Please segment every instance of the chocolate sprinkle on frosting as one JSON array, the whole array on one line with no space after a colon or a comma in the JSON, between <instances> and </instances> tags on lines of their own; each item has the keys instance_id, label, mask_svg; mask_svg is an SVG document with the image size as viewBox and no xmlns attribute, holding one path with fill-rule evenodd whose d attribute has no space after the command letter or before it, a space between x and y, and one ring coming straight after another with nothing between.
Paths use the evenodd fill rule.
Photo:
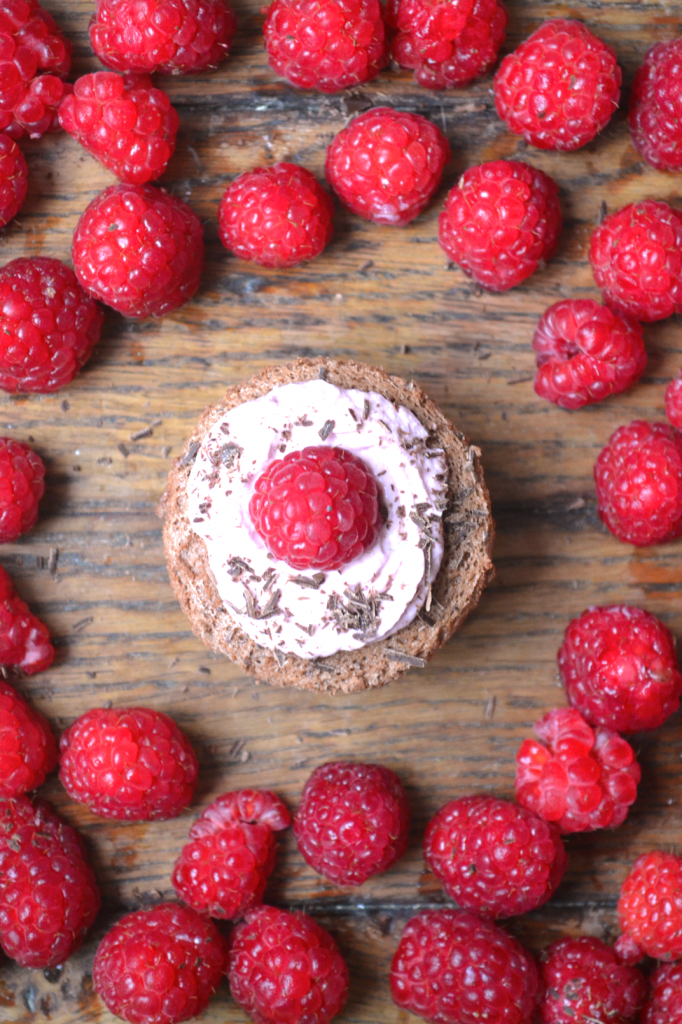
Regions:
<instances>
[{"instance_id":1,"label":"chocolate sprinkle on frosting","mask_svg":"<svg viewBox=\"0 0 682 1024\"><path fill-rule=\"evenodd\" d=\"M325 582L326 576L323 572L318 572L311 577L301 576L289 577L289 581L302 587L317 590Z\"/></svg>"},{"instance_id":2,"label":"chocolate sprinkle on frosting","mask_svg":"<svg viewBox=\"0 0 682 1024\"><path fill-rule=\"evenodd\" d=\"M324 441L328 438L335 428L336 425L334 420L327 420L322 427L319 432L320 439Z\"/></svg>"}]
</instances>

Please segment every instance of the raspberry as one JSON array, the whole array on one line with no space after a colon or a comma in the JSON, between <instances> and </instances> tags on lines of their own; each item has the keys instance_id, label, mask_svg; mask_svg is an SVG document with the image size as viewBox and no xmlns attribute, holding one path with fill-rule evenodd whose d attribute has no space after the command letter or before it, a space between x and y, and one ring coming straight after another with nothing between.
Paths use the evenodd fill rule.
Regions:
<instances>
[{"instance_id":1,"label":"raspberry","mask_svg":"<svg viewBox=\"0 0 682 1024\"><path fill-rule=\"evenodd\" d=\"M578 712L572 709L558 709L550 712L534 725L535 732L544 744L531 739L524 741L517 754L516 797L521 806L556 824L564 834L618 826L624 821L637 795L637 786L641 778L641 770L630 745L613 731L601 727L594 732Z\"/></svg>"},{"instance_id":2,"label":"raspberry","mask_svg":"<svg viewBox=\"0 0 682 1024\"><path fill-rule=\"evenodd\" d=\"M623 934L616 944L616 950L626 959L633 962L645 955L664 961L675 960L682 956L682 859L671 853L655 851L638 858L622 886L618 907L620 923Z\"/></svg>"},{"instance_id":3,"label":"raspberry","mask_svg":"<svg viewBox=\"0 0 682 1024\"><path fill-rule=\"evenodd\" d=\"M415 218L426 206L439 185L444 168L450 157L450 146L442 132L424 117L384 107L377 107L355 118L348 127L339 132L328 149L325 170L327 179L341 199L354 213L378 224L405 225Z\"/></svg>"},{"instance_id":4,"label":"raspberry","mask_svg":"<svg viewBox=\"0 0 682 1024\"><path fill-rule=\"evenodd\" d=\"M641 1019L642 1024L682 1024L682 963L672 963L660 966L650 977L650 992L649 999L644 1008Z\"/></svg>"},{"instance_id":5,"label":"raspberry","mask_svg":"<svg viewBox=\"0 0 682 1024\"><path fill-rule=\"evenodd\" d=\"M65 98L59 109L60 126L124 183L143 184L161 177L175 149L179 118L166 93L152 86L151 79L145 75L122 77L112 72L99 72L80 77L75 84L73 93Z\"/></svg>"},{"instance_id":6,"label":"raspberry","mask_svg":"<svg viewBox=\"0 0 682 1024\"><path fill-rule=\"evenodd\" d=\"M290 267L314 258L322 252L332 237L333 205L331 199L309 171L294 164L282 162L268 168L257 168L239 175L226 190L219 206L219 233L224 246L240 258L268 267Z\"/></svg>"},{"instance_id":7,"label":"raspberry","mask_svg":"<svg viewBox=\"0 0 682 1024\"><path fill-rule=\"evenodd\" d=\"M448 195L445 207L439 218L439 242L448 257L485 288L494 291L504 291L519 284L537 270L541 262L549 259L555 252L562 223L557 184L543 172L521 162L497 160L468 169Z\"/></svg>"},{"instance_id":8,"label":"raspberry","mask_svg":"<svg viewBox=\"0 0 682 1024\"><path fill-rule=\"evenodd\" d=\"M188 739L173 721L163 713L144 708L94 709L80 716L62 735L60 780L71 797L101 817L132 821L165 820L178 816L189 804L193 796L198 774L198 762Z\"/></svg>"},{"instance_id":9,"label":"raspberry","mask_svg":"<svg viewBox=\"0 0 682 1024\"><path fill-rule=\"evenodd\" d=\"M627 733L658 728L679 707L682 681L675 652L675 639L663 623L653 615L639 608L620 605L591 607L569 623L558 656L559 671L570 703L592 724Z\"/></svg>"},{"instance_id":10,"label":"raspberry","mask_svg":"<svg viewBox=\"0 0 682 1024\"><path fill-rule=\"evenodd\" d=\"M272 462L256 482L249 506L250 519L272 554L296 570L315 568L324 571L335 570L357 558L372 546L378 535L381 523L377 485L370 469L360 458L342 448L318 446L289 453L283 459Z\"/></svg>"},{"instance_id":11,"label":"raspberry","mask_svg":"<svg viewBox=\"0 0 682 1024\"><path fill-rule=\"evenodd\" d=\"M606 125L619 105L622 73L613 50L581 23L572 19L558 18L545 22L511 54L504 58L494 80L495 103L498 114L511 130L539 149L571 151L588 144Z\"/></svg>"},{"instance_id":12,"label":"raspberry","mask_svg":"<svg viewBox=\"0 0 682 1024\"><path fill-rule=\"evenodd\" d=\"M97 10L90 27L90 40L95 53L105 65L117 71L161 72L167 74L190 74L214 68L227 57L237 26L236 17L226 0L97 0Z\"/></svg>"},{"instance_id":13,"label":"raspberry","mask_svg":"<svg viewBox=\"0 0 682 1024\"><path fill-rule=\"evenodd\" d=\"M268 878L274 869L277 849L274 832L287 828L291 823L289 812L278 796L268 791L244 790L225 794L212 803L194 824L189 835L190 841L183 849L175 865L172 881L178 896L199 912L218 918L234 918L262 900Z\"/></svg>"},{"instance_id":14,"label":"raspberry","mask_svg":"<svg viewBox=\"0 0 682 1024\"><path fill-rule=\"evenodd\" d=\"M599 516L612 534L620 540L640 547L670 541L682 535L682 434L664 423L651 423L636 420L616 430L598 457L594 468Z\"/></svg>"},{"instance_id":15,"label":"raspberry","mask_svg":"<svg viewBox=\"0 0 682 1024\"><path fill-rule=\"evenodd\" d=\"M48 628L31 613L27 605L16 595L11 579L4 569L0 568L0 665L16 669L30 675L45 670L52 664L54 653Z\"/></svg>"},{"instance_id":16,"label":"raspberry","mask_svg":"<svg viewBox=\"0 0 682 1024\"><path fill-rule=\"evenodd\" d=\"M95 989L111 1012L131 1024L178 1024L202 1013L217 989L226 965L226 943L213 923L190 908L172 903L162 903L156 906L127 914L105 935L96 952L93 967L93 981Z\"/></svg>"},{"instance_id":17,"label":"raspberry","mask_svg":"<svg viewBox=\"0 0 682 1024\"><path fill-rule=\"evenodd\" d=\"M45 487L44 483L45 467L40 456L27 445L9 438L0 438L0 543L14 542L20 536L32 529L37 519L39 502L43 495Z\"/></svg>"},{"instance_id":18,"label":"raspberry","mask_svg":"<svg viewBox=\"0 0 682 1024\"><path fill-rule=\"evenodd\" d=\"M100 896L95 877L88 862L84 843L78 832L59 818L48 803L39 800L34 805L24 796L13 799L0 799L0 944L7 955L23 967L48 968L62 964L81 944L100 908Z\"/></svg>"},{"instance_id":19,"label":"raspberry","mask_svg":"<svg viewBox=\"0 0 682 1024\"><path fill-rule=\"evenodd\" d=\"M642 376L647 358L641 326L636 321L619 317L593 300L564 300L552 305L540 319L532 342L538 366L535 382L535 393L564 408L575 409L597 402L627 389Z\"/></svg>"},{"instance_id":20,"label":"raspberry","mask_svg":"<svg viewBox=\"0 0 682 1024\"><path fill-rule=\"evenodd\" d=\"M325 93L334 93L346 88L367 82L376 77L389 62L389 43L380 0L323 0L312 5L306 0L272 0L263 28L265 43L271 69L299 88L320 90Z\"/></svg>"},{"instance_id":21,"label":"raspberry","mask_svg":"<svg viewBox=\"0 0 682 1024\"><path fill-rule=\"evenodd\" d=\"M22 392L50 393L60 389L74 378L88 359L101 334L103 312L94 300L84 292L71 269L57 259L46 257L15 259L0 269L0 389L11 393Z\"/></svg>"},{"instance_id":22,"label":"raspberry","mask_svg":"<svg viewBox=\"0 0 682 1024\"><path fill-rule=\"evenodd\" d=\"M423 910L408 921L392 961L390 979L392 997L397 1006L437 1024L464 1024L493 1021L497 1024L530 1024L540 997L540 979L535 959L521 944L496 925L454 908Z\"/></svg>"},{"instance_id":23,"label":"raspberry","mask_svg":"<svg viewBox=\"0 0 682 1024\"><path fill-rule=\"evenodd\" d=\"M625 1024L634 1018L646 998L647 984L639 969L621 963L612 948L597 938L584 937L562 939L552 944L545 953L540 971L546 989L540 1011L541 1024L573 1024L577 1021L588 1021L592 1024Z\"/></svg>"},{"instance_id":24,"label":"raspberry","mask_svg":"<svg viewBox=\"0 0 682 1024\"><path fill-rule=\"evenodd\" d=\"M665 404L666 416L671 425L679 430L682 429L682 371L680 376L669 383L666 390L665 397Z\"/></svg>"},{"instance_id":25,"label":"raspberry","mask_svg":"<svg viewBox=\"0 0 682 1024\"><path fill-rule=\"evenodd\" d=\"M74 235L72 257L77 278L86 290L125 316L133 318L160 317L174 311L191 299L199 287L204 257L203 231L199 219L184 202L151 185L115 185L107 188L91 202L80 219Z\"/></svg>"},{"instance_id":26,"label":"raspberry","mask_svg":"<svg viewBox=\"0 0 682 1024\"><path fill-rule=\"evenodd\" d=\"M47 775L53 771L58 762L57 745L48 723L44 716L28 705L18 692L5 682L0 679L0 797L17 797L42 785Z\"/></svg>"},{"instance_id":27,"label":"raspberry","mask_svg":"<svg viewBox=\"0 0 682 1024\"><path fill-rule=\"evenodd\" d=\"M456 47L474 10L475 0L389 0L387 16L390 26L398 30L398 39L406 35L411 37L411 52L421 65L427 61L439 63L451 60L456 51Z\"/></svg>"},{"instance_id":28,"label":"raspberry","mask_svg":"<svg viewBox=\"0 0 682 1024\"><path fill-rule=\"evenodd\" d=\"M393 772L379 765L332 762L318 767L307 781L294 821L294 830L299 849L307 863L315 870L338 885L355 886L363 884L369 878L386 870L404 854L407 847L410 815L408 799L400 780Z\"/></svg>"},{"instance_id":29,"label":"raspberry","mask_svg":"<svg viewBox=\"0 0 682 1024\"><path fill-rule=\"evenodd\" d=\"M25 159L16 142L5 133L0 133L0 227L3 227L11 221L21 209L26 198L28 187L28 169Z\"/></svg>"},{"instance_id":30,"label":"raspberry","mask_svg":"<svg viewBox=\"0 0 682 1024\"><path fill-rule=\"evenodd\" d=\"M348 992L348 969L331 935L306 914L299 912L292 913L262 905L247 912L245 920L235 927L230 935L227 973L232 996L255 1024L327 1024L343 1008Z\"/></svg>"},{"instance_id":31,"label":"raspberry","mask_svg":"<svg viewBox=\"0 0 682 1024\"><path fill-rule=\"evenodd\" d=\"M628 206L606 217L592 235L589 256L596 283L602 291L605 302L617 312L648 322L662 319L682 310L682 214L664 202L645 200Z\"/></svg>"},{"instance_id":32,"label":"raspberry","mask_svg":"<svg viewBox=\"0 0 682 1024\"><path fill-rule=\"evenodd\" d=\"M657 44L649 50L642 65L636 73L630 97L629 125L634 146L647 162L659 170L677 171L682 167L682 137L680 97L682 86L682 38Z\"/></svg>"},{"instance_id":33,"label":"raspberry","mask_svg":"<svg viewBox=\"0 0 682 1024\"><path fill-rule=\"evenodd\" d=\"M558 830L531 812L508 801L482 794L457 799L445 805L429 823L424 839L424 856L429 867L440 881L448 895L462 907L483 917L498 918L524 914L538 907L550 898L560 883L567 864L567 857Z\"/></svg>"}]
</instances>

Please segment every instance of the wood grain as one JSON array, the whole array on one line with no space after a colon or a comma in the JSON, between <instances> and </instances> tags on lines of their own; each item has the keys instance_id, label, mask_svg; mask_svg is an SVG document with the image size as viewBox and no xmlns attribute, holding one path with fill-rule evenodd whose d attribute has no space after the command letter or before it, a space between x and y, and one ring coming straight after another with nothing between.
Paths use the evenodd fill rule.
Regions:
<instances>
[{"instance_id":1,"label":"wood grain","mask_svg":"<svg viewBox=\"0 0 682 1024\"><path fill-rule=\"evenodd\" d=\"M262 49L257 0L239 3L240 34L235 54L215 75L163 81L182 117L178 150L163 184L192 205L205 222L209 258L201 292L189 306L162 322L130 323L108 313L104 339L83 375L59 395L0 398L0 431L32 442L48 464L48 489L36 531L2 551L2 563L55 635L59 655L54 669L22 683L22 690L61 728L92 705L144 703L171 713L196 743L203 771L193 812L162 826L101 822L70 801L53 778L43 792L87 836L107 904L90 942L61 972L32 972L0 966L0 1020L20 1024L113 1024L91 987L90 968L96 942L116 914L170 895L169 874L194 814L226 788L274 785L293 806L311 769L331 757L377 759L400 773L407 783L415 815L410 852L393 870L355 891L339 890L307 869L287 835L269 898L281 905L306 907L337 935L353 969L352 992L339 1024L405 1024L410 1017L391 1005L386 976L402 924L416 908L443 902L442 890L423 869L419 844L427 818L447 799L472 791L513 792L514 754L537 716L564 699L557 687L555 655L567 620L591 603L641 603L682 636L681 543L637 552L608 536L597 522L591 473L595 456L615 427L635 417L661 418L665 383L682 361L678 318L646 328L650 362L643 382L628 394L582 412L567 414L536 398L528 380L534 369L529 343L536 317L561 296L597 296L584 253L602 201L612 209L639 198L679 199L679 178L648 169L634 152L621 114L594 143L571 155L542 154L510 135L494 113L489 78L461 91L437 94L417 88L407 73L386 72L367 87L331 97L296 92L269 73ZM170 463L205 405L218 399L228 385L273 362L318 352L360 358L417 380L482 450L499 529L495 555L498 578L462 631L430 666L379 692L334 698L257 686L193 639L167 582L159 524L153 513ZM299 269L272 272L240 263L222 250L217 237L216 207L226 183L243 170L286 157L322 174L326 145L351 113L381 102L424 113L446 129L454 154L436 202L417 222L402 231L376 227L337 209L335 238L323 257ZM566 224L558 257L525 285L504 296L483 295L457 270L449 269L436 241L437 215L447 190L464 167L499 156L517 156L552 174L560 184ZM510 926L536 950L565 932L614 935L617 890L633 858L653 846L675 847L679 838L682 728L677 717L656 733L638 737L645 793L619 831L571 838L569 875L550 905ZM63 134L26 145L32 187L24 211L0 236L3 262L28 253L68 258L71 235L85 204L113 179ZM580 16L617 49L628 83L650 44L682 33L677 5L609 0L571 4L512 0L509 50L549 15ZM93 4L84 0L45 0L75 45L75 72L96 69L86 35ZM202 1018L207 1024L245 1021L224 989ZM151 435L135 443L130 436L158 419ZM49 574L46 561L55 547L59 553L56 575Z\"/></svg>"}]
</instances>

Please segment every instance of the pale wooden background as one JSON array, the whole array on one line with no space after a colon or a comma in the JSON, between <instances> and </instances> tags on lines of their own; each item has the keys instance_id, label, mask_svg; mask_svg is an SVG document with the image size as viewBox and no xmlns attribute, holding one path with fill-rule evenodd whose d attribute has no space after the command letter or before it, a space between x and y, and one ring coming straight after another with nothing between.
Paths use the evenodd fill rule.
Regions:
<instances>
[{"instance_id":1,"label":"pale wooden background","mask_svg":"<svg viewBox=\"0 0 682 1024\"><path fill-rule=\"evenodd\" d=\"M169 873L195 813L227 788L274 786L293 806L311 769L329 758L377 759L399 772L408 786L415 816L411 848L399 866L356 891L339 890L307 869L288 835L268 898L281 905L308 908L337 935L353 973L350 999L339 1024L404 1024L413 1019L391 1005L387 969L404 921L416 908L442 902L441 889L423 868L419 845L426 820L448 799L474 790L513 794L514 754L536 718L564 698L557 686L555 655L567 620L592 602L625 601L646 606L682 636L681 543L637 552L608 536L597 523L591 472L596 454L616 426L635 417L662 417L665 382L682 364L678 319L645 328L650 360L644 380L630 394L571 415L536 398L528 380L534 368L529 342L537 316L561 296L597 296L584 253L602 200L612 209L644 197L678 200L680 178L657 173L639 162L620 114L597 141L573 155L540 154L510 135L493 112L489 78L459 92L432 94L415 86L408 73L386 72L365 88L332 97L298 93L269 73L262 49L258 0L240 0L236 55L214 75L162 81L182 115L180 145L163 183L193 206L206 225L208 261L201 294L190 305L161 323L132 324L110 313L102 343L82 377L57 396L0 397L0 432L33 442L48 464L48 489L36 531L0 552L0 560L53 632L59 650L55 667L21 686L59 728L93 705L139 702L171 713L195 743L203 767L196 805L174 823L137 825L101 822L70 801L53 778L43 792L87 836L107 903L91 941L61 972L33 972L0 966L0 1020L21 1024L113 1024L91 989L90 966L97 939L115 915L170 895ZM273 362L318 352L363 359L418 380L482 449L499 530L495 553L498 578L458 637L425 669L373 694L332 698L259 686L194 640L167 584L159 523L153 514L169 466L202 409L230 384ZM445 129L455 152L436 203L408 229L380 228L337 210L335 239L321 259L292 271L272 272L238 262L221 249L215 214L223 188L239 171L286 157L322 173L325 147L350 113L382 102L426 114ZM517 155L555 176L561 187L566 224L558 256L546 270L506 296L481 295L458 270L450 271L436 242L438 209L459 172L474 162ZM636 738L644 771L643 796L618 832L571 838L568 876L551 905L510 926L536 950L565 932L613 936L617 890L633 858L654 846L674 847L679 836L682 728L677 718L656 733ZM28 253L68 258L72 231L85 204L113 179L68 137L54 136L26 145L32 184L24 211L0 238L3 261ZM682 34L682 5L611 0L568 4L512 0L509 49L548 16L579 16L617 48L628 85L649 44ZM96 69L85 32L94 4L84 0L45 0L75 45L75 71ZM202 1019L207 1024L245 1021L224 987ZM56 576L43 567L52 547L60 550ZM152 436L134 443L129 436L158 419Z\"/></svg>"}]
</instances>

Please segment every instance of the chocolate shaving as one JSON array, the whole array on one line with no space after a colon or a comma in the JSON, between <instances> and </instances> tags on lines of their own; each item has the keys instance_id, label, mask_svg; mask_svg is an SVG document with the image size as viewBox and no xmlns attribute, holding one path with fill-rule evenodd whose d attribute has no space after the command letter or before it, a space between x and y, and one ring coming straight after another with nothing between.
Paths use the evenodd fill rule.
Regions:
<instances>
[{"instance_id":1,"label":"chocolate shaving","mask_svg":"<svg viewBox=\"0 0 682 1024\"><path fill-rule=\"evenodd\" d=\"M273 652L275 658L278 663L279 667L283 667L287 660L286 654L278 649L275 649Z\"/></svg>"},{"instance_id":2,"label":"chocolate shaving","mask_svg":"<svg viewBox=\"0 0 682 1024\"><path fill-rule=\"evenodd\" d=\"M423 658L411 655L405 652L396 649L388 648L384 648L384 653L389 660L399 662L405 663L413 667L426 667L427 661Z\"/></svg>"},{"instance_id":3,"label":"chocolate shaving","mask_svg":"<svg viewBox=\"0 0 682 1024\"><path fill-rule=\"evenodd\" d=\"M232 556L228 561L227 566L229 575L231 576L233 580L240 576L242 572L253 574L252 566L246 561L235 556Z\"/></svg>"},{"instance_id":4,"label":"chocolate shaving","mask_svg":"<svg viewBox=\"0 0 682 1024\"><path fill-rule=\"evenodd\" d=\"M363 413L365 421L369 417L370 411L370 403L368 399L364 399Z\"/></svg>"},{"instance_id":5,"label":"chocolate shaving","mask_svg":"<svg viewBox=\"0 0 682 1024\"><path fill-rule=\"evenodd\" d=\"M233 443L229 443L220 448L220 458L222 463L226 468L231 469L233 468L235 461L237 461L243 452L243 449Z\"/></svg>"},{"instance_id":6,"label":"chocolate shaving","mask_svg":"<svg viewBox=\"0 0 682 1024\"><path fill-rule=\"evenodd\" d=\"M326 576L323 572L318 572L311 577L301 576L289 577L289 582L294 583L302 587L317 590L325 582Z\"/></svg>"},{"instance_id":7,"label":"chocolate shaving","mask_svg":"<svg viewBox=\"0 0 682 1024\"><path fill-rule=\"evenodd\" d=\"M306 427L312 425L312 421L307 418L307 415L304 414L303 416L298 418L298 424Z\"/></svg>"},{"instance_id":8,"label":"chocolate shaving","mask_svg":"<svg viewBox=\"0 0 682 1024\"><path fill-rule=\"evenodd\" d=\"M129 451L127 447L122 443L118 443L117 447L119 451L126 459L129 455Z\"/></svg>"},{"instance_id":9,"label":"chocolate shaving","mask_svg":"<svg viewBox=\"0 0 682 1024\"><path fill-rule=\"evenodd\" d=\"M265 593L270 591L275 580L277 575L276 571L270 566L263 574L262 578L264 582L263 589Z\"/></svg>"},{"instance_id":10,"label":"chocolate shaving","mask_svg":"<svg viewBox=\"0 0 682 1024\"><path fill-rule=\"evenodd\" d=\"M327 420L324 424L322 428L318 431L321 440L325 441L330 435L333 431L335 427L335 420Z\"/></svg>"},{"instance_id":11,"label":"chocolate shaving","mask_svg":"<svg viewBox=\"0 0 682 1024\"><path fill-rule=\"evenodd\" d=\"M59 549L55 547L50 548L47 565L47 571L52 575L56 574L59 555Z\"/></svg>"},{"instance_id":12,"label":"chocolate shaving","mask_svg":"<svg viewBox=\"0 0 682 1024\"><path fill-rule=\"evenodd\" d=\"M75 623L72 627L72 632L80 632L84 629L94 621L94 616L89 616Z\"/></svg>"},{"instance_id":13,"label":"chocolate shaving","mask_svg":"<svg viewBox=\"0 0 682 1024\"><path fill-rule=\"evenodd\" d=\"M306 627L300 623L296 622L294 624L300 629L308 635L312 637L314 635L316 627L312 623Z\"/></svg>"},{"instance_id":14,"label":"chocolate shaving","mask_svg":"<svg viewBox=\"0 0 682 1024\"><path fill-rule=\"evenodd\" d=\"M325 381L327 380L327 369L325 366L321 366L318 371L318 379Z\"/></svg>"},{"instance_id":15,"label":"chocolate shaving","mask_svg":"<svg viewBox=\"0 0 682 1024\"><path fill-rule=\"evenodd\" d=\"M327 606L336 625L338 632L351 632L355 634L361 634L361 638L369 640L375 638L379 623L379 614L382 601L386 597L371 591L366 597L359 584L353 590L347 589L343 592L347 602L345 605L337 593L330 596Z\"/></svg>"},{"instance_id":16,"label":"chocolate shaving","mask_svg":"<svg viewBox=\"0 0 682 1024\"><path fill-rule=\"evenodd\" d=\"M185 467L194 461L199 450L200 446L200 442L196 441L192 441L189 446L187 451L180 460L180 466Z\"/></svg>"},{"instance_id":17,"label":"chocolate shaving","mask_svg":"<svg viewBox=\"0 0 682 1024\"><path fill-rule=\"evenodd\" d=\"M150 424L150 426L145 427L130 435L130 441L135 442L151 436L153 435L153 428Z\"/></svg>"},{"instance_id":18,"label":"chocolate shaving","mask_svg":"<svg viewBox=\"0 0 682 1024\"><path fill-rule=\"evenodd\" d=\"M348 409L349 414L353 420L357 423L358 422L356 412L351 408Z\"/></svg>"}]
</instances>

